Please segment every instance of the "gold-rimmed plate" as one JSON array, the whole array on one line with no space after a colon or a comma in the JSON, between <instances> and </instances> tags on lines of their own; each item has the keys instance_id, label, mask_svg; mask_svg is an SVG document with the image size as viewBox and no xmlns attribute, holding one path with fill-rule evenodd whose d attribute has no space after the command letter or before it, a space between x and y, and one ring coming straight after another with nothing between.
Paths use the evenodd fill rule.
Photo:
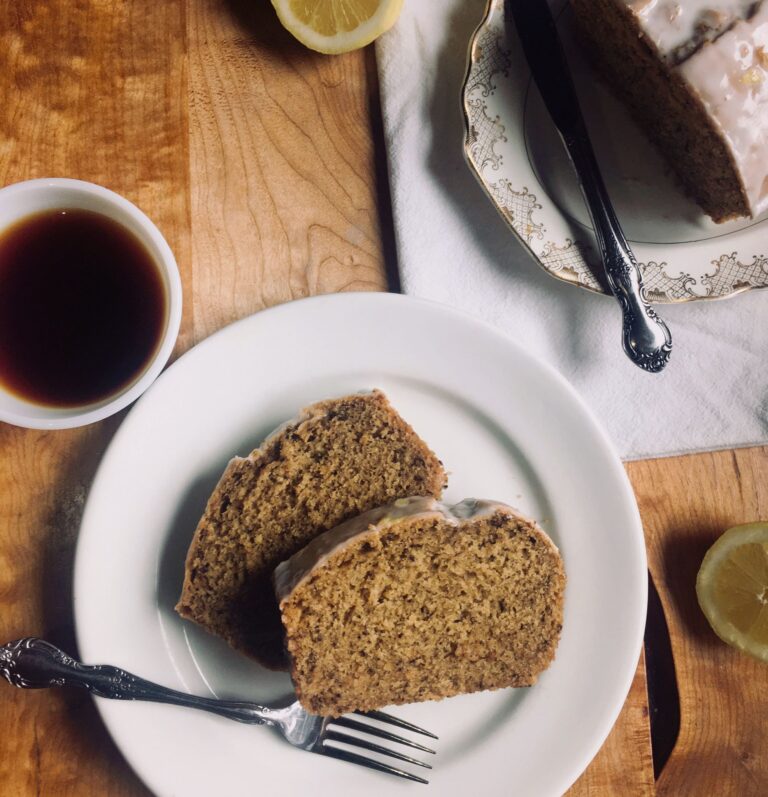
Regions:
<instances>
[{"instance_id":1,"label":"gold-rimmed plate","mask_svg":"<svg viewBox=\"0 0 768 797\"><path fill-rule=\"evenodd\" d=\"M470 41L468 69L462 95L466 132L464 148L467 161L494 205L538 263L554 277L596 292L606 292L595 250L591 225L570 163L534 83L518 41L506 37L503 0L489 0L485 17ZM766 256L767 216L716 225L686 196L660 156L620 104L603 85L582 54L573 31L571 11L562 0L551 0L596 153L616 210L640 264L650 301L668 303L727 297L754 288L768 287L768 260Z\"/></svg>"}]
</instances>

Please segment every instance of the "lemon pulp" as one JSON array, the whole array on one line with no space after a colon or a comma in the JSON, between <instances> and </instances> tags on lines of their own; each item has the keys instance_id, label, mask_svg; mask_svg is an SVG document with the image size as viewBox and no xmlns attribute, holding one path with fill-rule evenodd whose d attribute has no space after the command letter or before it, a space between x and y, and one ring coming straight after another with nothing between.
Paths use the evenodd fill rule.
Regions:
<instances>
[{"instance_id":1,"label":"lemon pulp","mask_svg":"<svg viewBox=\"0 0 768 797\"><path fill-rule=\"evenodd\" d=\"M271 0L283 26L304 44L312 49L326 53L336 53L347 52L365 46L391 27L399 15L404 0Z\"/></svg>"},{"instance_id":2,"label":"lemon pulp","mask_svg":"<svg viewBox=\"0 0 768 797\"><path fill-rule=\"evenodd\" d=\"M696 586L699 603L713 630L726 642L764 661L768 661L768 523L755 523L735 527L725 532L708 551L701 565Z\"/></svg>"},{"instance_id":3,"label":"lemon pulp","mask_svg":"<svg viewBox=\"0 0 768 797\"><path fill-rule=\"evenodd\" d=\"M289 0L290 9L296 18L324 36L332 36L341 31L349 33L371 18L375 13L380 5L379 0L337 0L337 2L323 2L319 0Z\"/></svg>"}]
</instances>

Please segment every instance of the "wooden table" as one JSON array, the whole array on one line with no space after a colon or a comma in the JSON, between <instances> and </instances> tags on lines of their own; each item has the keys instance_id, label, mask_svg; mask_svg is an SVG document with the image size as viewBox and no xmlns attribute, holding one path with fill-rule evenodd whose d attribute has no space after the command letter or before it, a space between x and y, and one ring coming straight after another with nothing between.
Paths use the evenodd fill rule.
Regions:
<instances>
[{"instance_id":1,"label":"wooden table","mask_svg":"<svg viewBox=\"0 0 768 797\"><path fill-rule=\"evenodd\" d=\"M266 0L49 0L45 3L2 0L0 18L0 185L39 176L70 176L99 182L136 202L158 223L176 254L182 272L185 307L177 354L228 323L268 306L313 294L396 287L395 256L372 49L338 57L322 57L305 50L281 30ZM650 570L661 599L649 625L646 651L653 670L654 710L650 713L643 659L623 711L601 752L571 790L571 795L768 795L767 667L727 649L711 632L696 605L693 580L706 547L729 525L768 516L768 448L760 448L633 463L627 468L638 498L647 537ZM0 640L39 634L73 650L71 591L73 554L86 493L100 457L121 420L121 415L98 425L73 431L36 432L0 424ZM0 687L0 790L3 795L138 795L148 793L115 749L88 697L78 693L24 692ZM675 671L668 670L671 657L659 612L666 616ZM650 715L658 717L651 749ZM653 752L658 766L667 761L655 780Z\"/></svg>"}]
</instances>

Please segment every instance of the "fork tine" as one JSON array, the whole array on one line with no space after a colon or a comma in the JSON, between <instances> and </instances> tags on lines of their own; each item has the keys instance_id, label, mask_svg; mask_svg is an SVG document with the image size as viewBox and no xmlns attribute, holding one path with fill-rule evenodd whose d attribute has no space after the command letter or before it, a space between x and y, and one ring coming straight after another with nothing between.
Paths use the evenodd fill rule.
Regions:
<instances>
[{"instance_id":1,"label":"fork tine","mask_svg":"<svg viewBox=\"0 0 768 797\"><path fill-rule=\"evenodd\" d=\"M333 747L324 747L320 752L325 755L339 759L348 762L357 764L406 779L424 784L428 784L427 780L406 771L342 749Z\"/></svg>"},{"instance_id":2,"label":"fork tine","mask_svg":"<svg viewBox=\"0 0 768 797\"><path fill-rule=\"evenodd\" d=\"M380 711L371 711L367 712L359 711L354 711L355 714L399 727L405 730L424 735L437 740L439 737L428 731L401 719Z\"/></svg>"},{"instance_id":3,"label":"fork tine","mask_svg":"<svg viewBox=\"0 0 768 797\"><path fill-rule=\"evenodd\" d=\"M435 754L435 751L415 742L391 733L380 728L345 717L331 719L329 725L337 725L391 741L402 744L427 753Z\"/></svg>"},{"instance_id":4,"label":"fork tine","mask_svg":"<svg viewBox=\"0 0 768 797\"><path fill-rule=\"evenodd\" d=\"M431 765L411 757L399 752L354 736L336 731L328 730L325 735L325 739L344 743L349 745L358 747L416 765L431 769Z\"/></svg>"}]
</instances>

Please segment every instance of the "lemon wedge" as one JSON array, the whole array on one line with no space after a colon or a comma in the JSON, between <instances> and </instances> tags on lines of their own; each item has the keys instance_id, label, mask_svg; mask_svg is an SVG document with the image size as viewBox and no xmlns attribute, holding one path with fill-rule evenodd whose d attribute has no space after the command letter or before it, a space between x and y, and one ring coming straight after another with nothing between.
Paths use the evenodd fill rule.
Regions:
<instances>
[{"instance_id":1,"label":"lemon wedge","mask_svg":"<svg viewBox=\"0 0 768 797\"><path fill-rule=\"evenodd\" d=\"M399 16L404 0L271 0L283 26L308 48L324 53L339 53L348 52L365 46L390 28Z\"/></svg>"},{"instance_id":2,"label":"lemon wedge","mask_svg":"<svg viewBox=\"0 0 768 797\"><path fill-rule=\"evenodd\" d=\"M697 576L696 589L698 601L712 628L723 641L763 661L768 662L768 522L760 522L737 526L728 530L714 543L705 556Z\"/></svg>"}]
</instances>

